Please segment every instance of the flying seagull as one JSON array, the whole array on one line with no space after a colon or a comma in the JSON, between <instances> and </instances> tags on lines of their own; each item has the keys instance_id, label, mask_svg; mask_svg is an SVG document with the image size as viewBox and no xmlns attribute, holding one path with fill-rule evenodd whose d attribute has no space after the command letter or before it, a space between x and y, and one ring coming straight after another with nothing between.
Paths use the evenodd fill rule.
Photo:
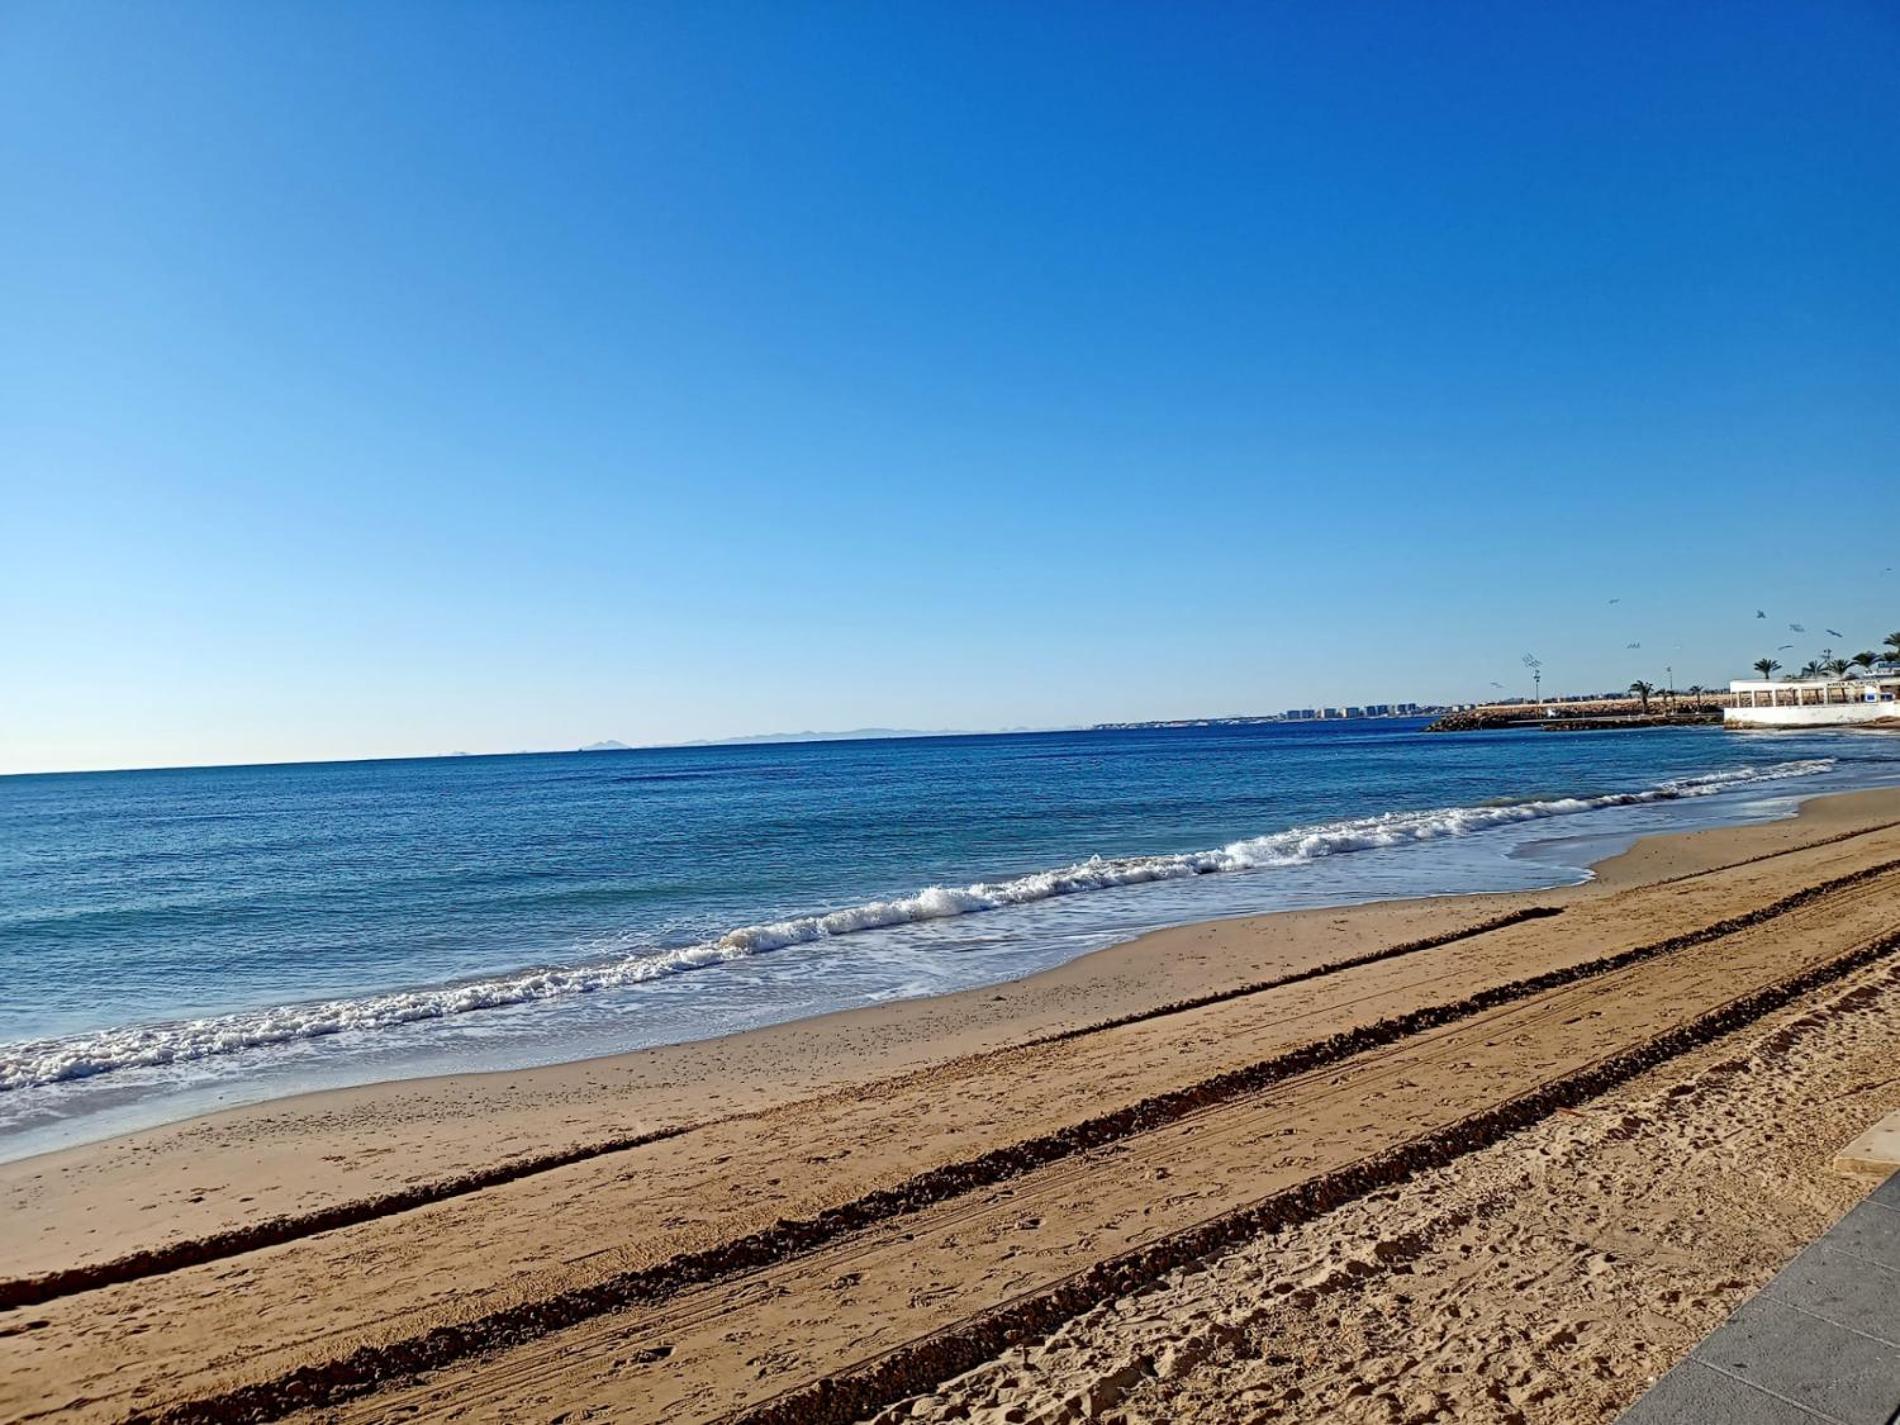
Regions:
<instances>
[{"instance_id":1,"label":"flying seagull","mask_svg":"<svg viewBox=\"0 0 1900 1425\"><path fill-rule=\"evenodd\" d=\"M1626 644L1626 649L1633 650L1638 649L1642 646L1640 642L1632 642Z\"/></svg>"},{"instance_id":2,"label":"flying seagull","mask_svg":"<svg viewBox=\"0 0 1900 1425\"><path fill-rule=\"evenodd\" d=\"M1830 635L1839 638L1844 637L1844 635L1839 631L1828 628L1823 630Z\"/></svg>"},{"instance_id":3,"label":"flying seagull","mask_svg":"<svg viewBox=\"0 0 1900 1425\"><path fill-rule=\"evenodd\" d=\"M1775 651L1785 651L1794 647L1795 645L1791 643L1787 644L1779 645Z\"/></svg>"},{"instance_id":4,"label":"flying seagull","mask_svg":"<svg viewBox=\"0 0 1900 1425\"><path fill-rule=\"evenodd\" d=\"M1758 620L1765 619L1766 617L1765 611L1758 609L1755 616Z\"/></svg>"},{"instance_id":5,"label":"flying seagull","mask_svg":"<svg viewBox=\"0 0 1900 1425\"><path fill-rule=\"evenodd\" d=\"M1608 600L1608 604L1614 605L1621 602L1620 597L1616 598L1612 598Z\"/></svg>"},{"instance_id":6,"label":"flying seagull","mask_svg":"<svg viewBox=\"0 0 1900 1425\"><path fill-rule=\"evenodd\" d=\"M1797 623L1792 623L1788 625L1790 631L1800 634L1804 634L1806 630L1804 625Z\"/></svg>"},{"instance_id":7,"label":"flying seagull","mask_svg":"<svg viewBox=\"0 0 1900 1425\"><path fill-rule=\"evenodd\" d=\"M1502 689L1504 685L1493 680L1489 685L1495 688Z\"/></svg>"}]
</instances>

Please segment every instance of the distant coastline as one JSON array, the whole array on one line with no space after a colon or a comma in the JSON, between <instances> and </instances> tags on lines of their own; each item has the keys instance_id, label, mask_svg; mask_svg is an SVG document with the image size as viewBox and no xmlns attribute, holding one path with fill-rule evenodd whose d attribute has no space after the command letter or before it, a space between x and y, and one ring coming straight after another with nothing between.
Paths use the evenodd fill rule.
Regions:
<instances>
[{"instance_id":1,"label":"distant coastline","mask_svg":"<svg viewBox=\"0 0 1900 1425\"><path fill-rule=\"evenodd\" d=\"M1625 692L1553 694L1539 700L1520 695L1470 701L1322 706L1288 709L1279 713L1240 714L978 729L927 729L879 727L833 730L780 731L716 738L630 743L610 738L575 746L514 748L490 752L467 750L344 757L291 758L246 762L0 771L0 778L201 771L206 770L533 756L563 756L578 753L642 752L811 743L996 737L1053 734L1234 728L1287 723L1352 721L1389 722L1413 719L1441 719L1447 730L1524 723L1527 709L1561 708L1581 719L1615 715L1629 699ZM1717 706L1724 695L1701 692L1700 701Z\"/></svg>"}]
</instances>

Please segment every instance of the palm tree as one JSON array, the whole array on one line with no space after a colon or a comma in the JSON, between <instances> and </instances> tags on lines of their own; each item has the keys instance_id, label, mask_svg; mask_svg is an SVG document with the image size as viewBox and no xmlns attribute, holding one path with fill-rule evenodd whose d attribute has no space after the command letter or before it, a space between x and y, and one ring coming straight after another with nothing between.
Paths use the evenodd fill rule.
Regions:
<instances>
[{"instance_id":1,"label":"palm tree","mask_svg":"<svg viewBox=\"0 0 1900 1425\"><path fill-rule=\"evenodd\" d=\"M1759 673L1764 680L1770 679L1781 666L1778 661L1767 657L1758 660L1752 665L1753 669Z\"/></svg>"},{"instance_id":2,"label":"palm tree","mask_svg":"<svg viewBox=\"0 0 1900 1425\"><path fill-rule=\"evenodd\" d=\"M1655 685L1647 681L1641 679L1632 682L1628 689L1629 693L1639 697L1642 711L1647 714L1650 696L1655 690Z\"/></svg>"},{"instance_id":3,"label":"palm tree","mask_svg":"<svg viewBox=\"0 0 1900 1425\"><path fill-rule=\"evenodd\" d=\"M1883 654L1883 661L1900 665L1900 631L1888 634L1884 640L1885 650Z\"/></svg>"},{"instance_id":4,"label":"palm tree","mask_svg":"<svg viewBox=\"0 0 1900 1425\"><path fill-rule=\"evenodd\" d=\"M1813 680L1821 677L1823 670L1818 660L1810 659L1798 672L1797 677L1802 680Z\"/></svg>"},{"instance_id":5,"label":"palm tree","mask_svg":"<svg viewBox=\"0 0 1900 1425\"><path fill-rule=\"evenodd\" d=\"M1834 657L1825 661L1821 666L1824 672L1837 679L1844 679L1852 665L1849 661L1838 657Z\"/></svg>"},{"instance_id":6,"label":"palm tree","mask_svg":"<svg viewBox=\"0 0 1900 1425\"><path fill-rule=\"evenodd\" d=\"M1880 655L1872 651L1863 651L1854 655L1850 662L1864 673L1872 669L1875 664L1880 661Z\"/></svg>"}]
</instances>

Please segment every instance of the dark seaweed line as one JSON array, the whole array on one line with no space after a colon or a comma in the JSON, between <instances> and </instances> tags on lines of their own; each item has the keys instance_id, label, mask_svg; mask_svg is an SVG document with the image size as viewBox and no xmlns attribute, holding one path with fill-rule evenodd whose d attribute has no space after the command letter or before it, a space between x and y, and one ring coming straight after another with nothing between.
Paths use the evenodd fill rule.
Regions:
<instances>
[{"instance_id":1,"label":"dark seaweed line","mask_svg":"<svg viewBox=\"0 0 1900 1425\"><path fill-rule=\"evenodd\" d=\"M144 1250L96 1264L63 1269L39 1275L0 1281L0 1311L15 1309L217 1261L437 1203L559 1168L665 1141L695 1130L699 1124L684 1124L511 1161L450 1179L389 1192Z\"/></svg>"},{"instance_id":2,"label":"dark seaweed line","mask_svg":"<svg viewBox=\"0 0 1900 1425\"><path fill-rule=\"evenodd\" d=\"M1658 942L1485 989L1463 999L1379 1020L1053 1132L936 1169L804 1219L788 1220L731 1242L656 1264L384 1345L360 1347L349 1355L151 1413L132 1414L125 1425L205 1425L276 1420L296 1410L334 1405L372 1392L381 1386L497 1350L514 1348L603 1315L663 1301L686 1290L782 1263L850 1234L1166 1125L1201 1109L1250 1095L1281 1081L1523 999L1725 937L1900 869L1898 859L1805 888L1770 904Z\"/></svg>"},{"instance_id":3,"label":"dark seaweed line","mask_svg":"<svg viewBox=\"0 0 1900 1425\"><path fill-rule=\"evenodd\" d=\"M297 1214L289 1214L196 1238L150 1248L101 1262L28 1277L0 1280L0 1311L28 1306L222 1260L437 1204L592 1160L645 1147L712 1126L701 1121L543 1153L429 1183ZM1561 907L1531 907L1456 930L1313 967L1275 979L1261 981L1066 1030L1006 1047L1002 1052L1066 1042L1134 1023L1187 1011L1447 945L1530 920L1562 914ZM712 1122L732 1122L756 1115L737 1115Z\"/></svg>"},{"instance_id":4,"label":"dark seaweed line","mask_svg":"<svg viewBox=\"0 0 1900 1425\"><path fill-rule=\"evenodd\" d=\"M1024 1041L1017 1047L1028 1048L1071 1041L1089 1035L1215 1005L1441 947L1534 920L1563 915L1564 907L1530 906L1462 928L1321 964L1275 977L1175 1001L1082 1026L1059 1031Z\"/></svg>"},{"instance_id":5,"label":"dark seaweed line","mask_svg":"<svg viewBox=\"0 0 1900 1425\"><path fill-rule=\"evenodd\" d=\"M848 1425L991 1361L1007 1350L1041 1339L1088 1311L1153 1283L1168 1272L1205 1261L1265 1235L1306 1223L1367 1194L1400 1185L1422 1172L1488 1147L1562 1109L1573 1107L1637 1077L1653 1067L1736 1031L1808 994L1900 951L1900 933L1891 933L1801 975L1740 997L1665 1034L1478 1114L1087 1269L1082 1273L846 1370L722 1418L720 1425Z\"/></svg>"},{"instance_id":6,"label":"dark seaweed line","mask_svg":"<svg viewBox=\"0 0 1900 1425\"><path fill-rule=\"evenodd\" d=\"M1855 839L1900 828L1900 821L1889 821L1851 829L1808 841L1742 858L1735 861L1646 883L1633 889L1651 889L1668 886Z\"/></svg>"}]
</instances>

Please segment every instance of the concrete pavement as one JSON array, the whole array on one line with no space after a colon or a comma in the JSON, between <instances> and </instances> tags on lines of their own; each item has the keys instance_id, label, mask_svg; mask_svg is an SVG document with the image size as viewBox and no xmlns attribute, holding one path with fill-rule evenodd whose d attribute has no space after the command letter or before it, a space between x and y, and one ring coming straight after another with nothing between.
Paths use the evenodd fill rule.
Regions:
<instances>
[{"instance_id":1,"label":"concrete pavement","mask_svg":"<svg viewBox=\"0 0 1900 1425\"><path fill-rule=\"evenodd\" d=\"M1788 1265L1767 1287L1745 1303L1620 1418L1621 1425L1900 1425L1900 1174L1895 1174Z\"/></svg>"}]
</instances>

